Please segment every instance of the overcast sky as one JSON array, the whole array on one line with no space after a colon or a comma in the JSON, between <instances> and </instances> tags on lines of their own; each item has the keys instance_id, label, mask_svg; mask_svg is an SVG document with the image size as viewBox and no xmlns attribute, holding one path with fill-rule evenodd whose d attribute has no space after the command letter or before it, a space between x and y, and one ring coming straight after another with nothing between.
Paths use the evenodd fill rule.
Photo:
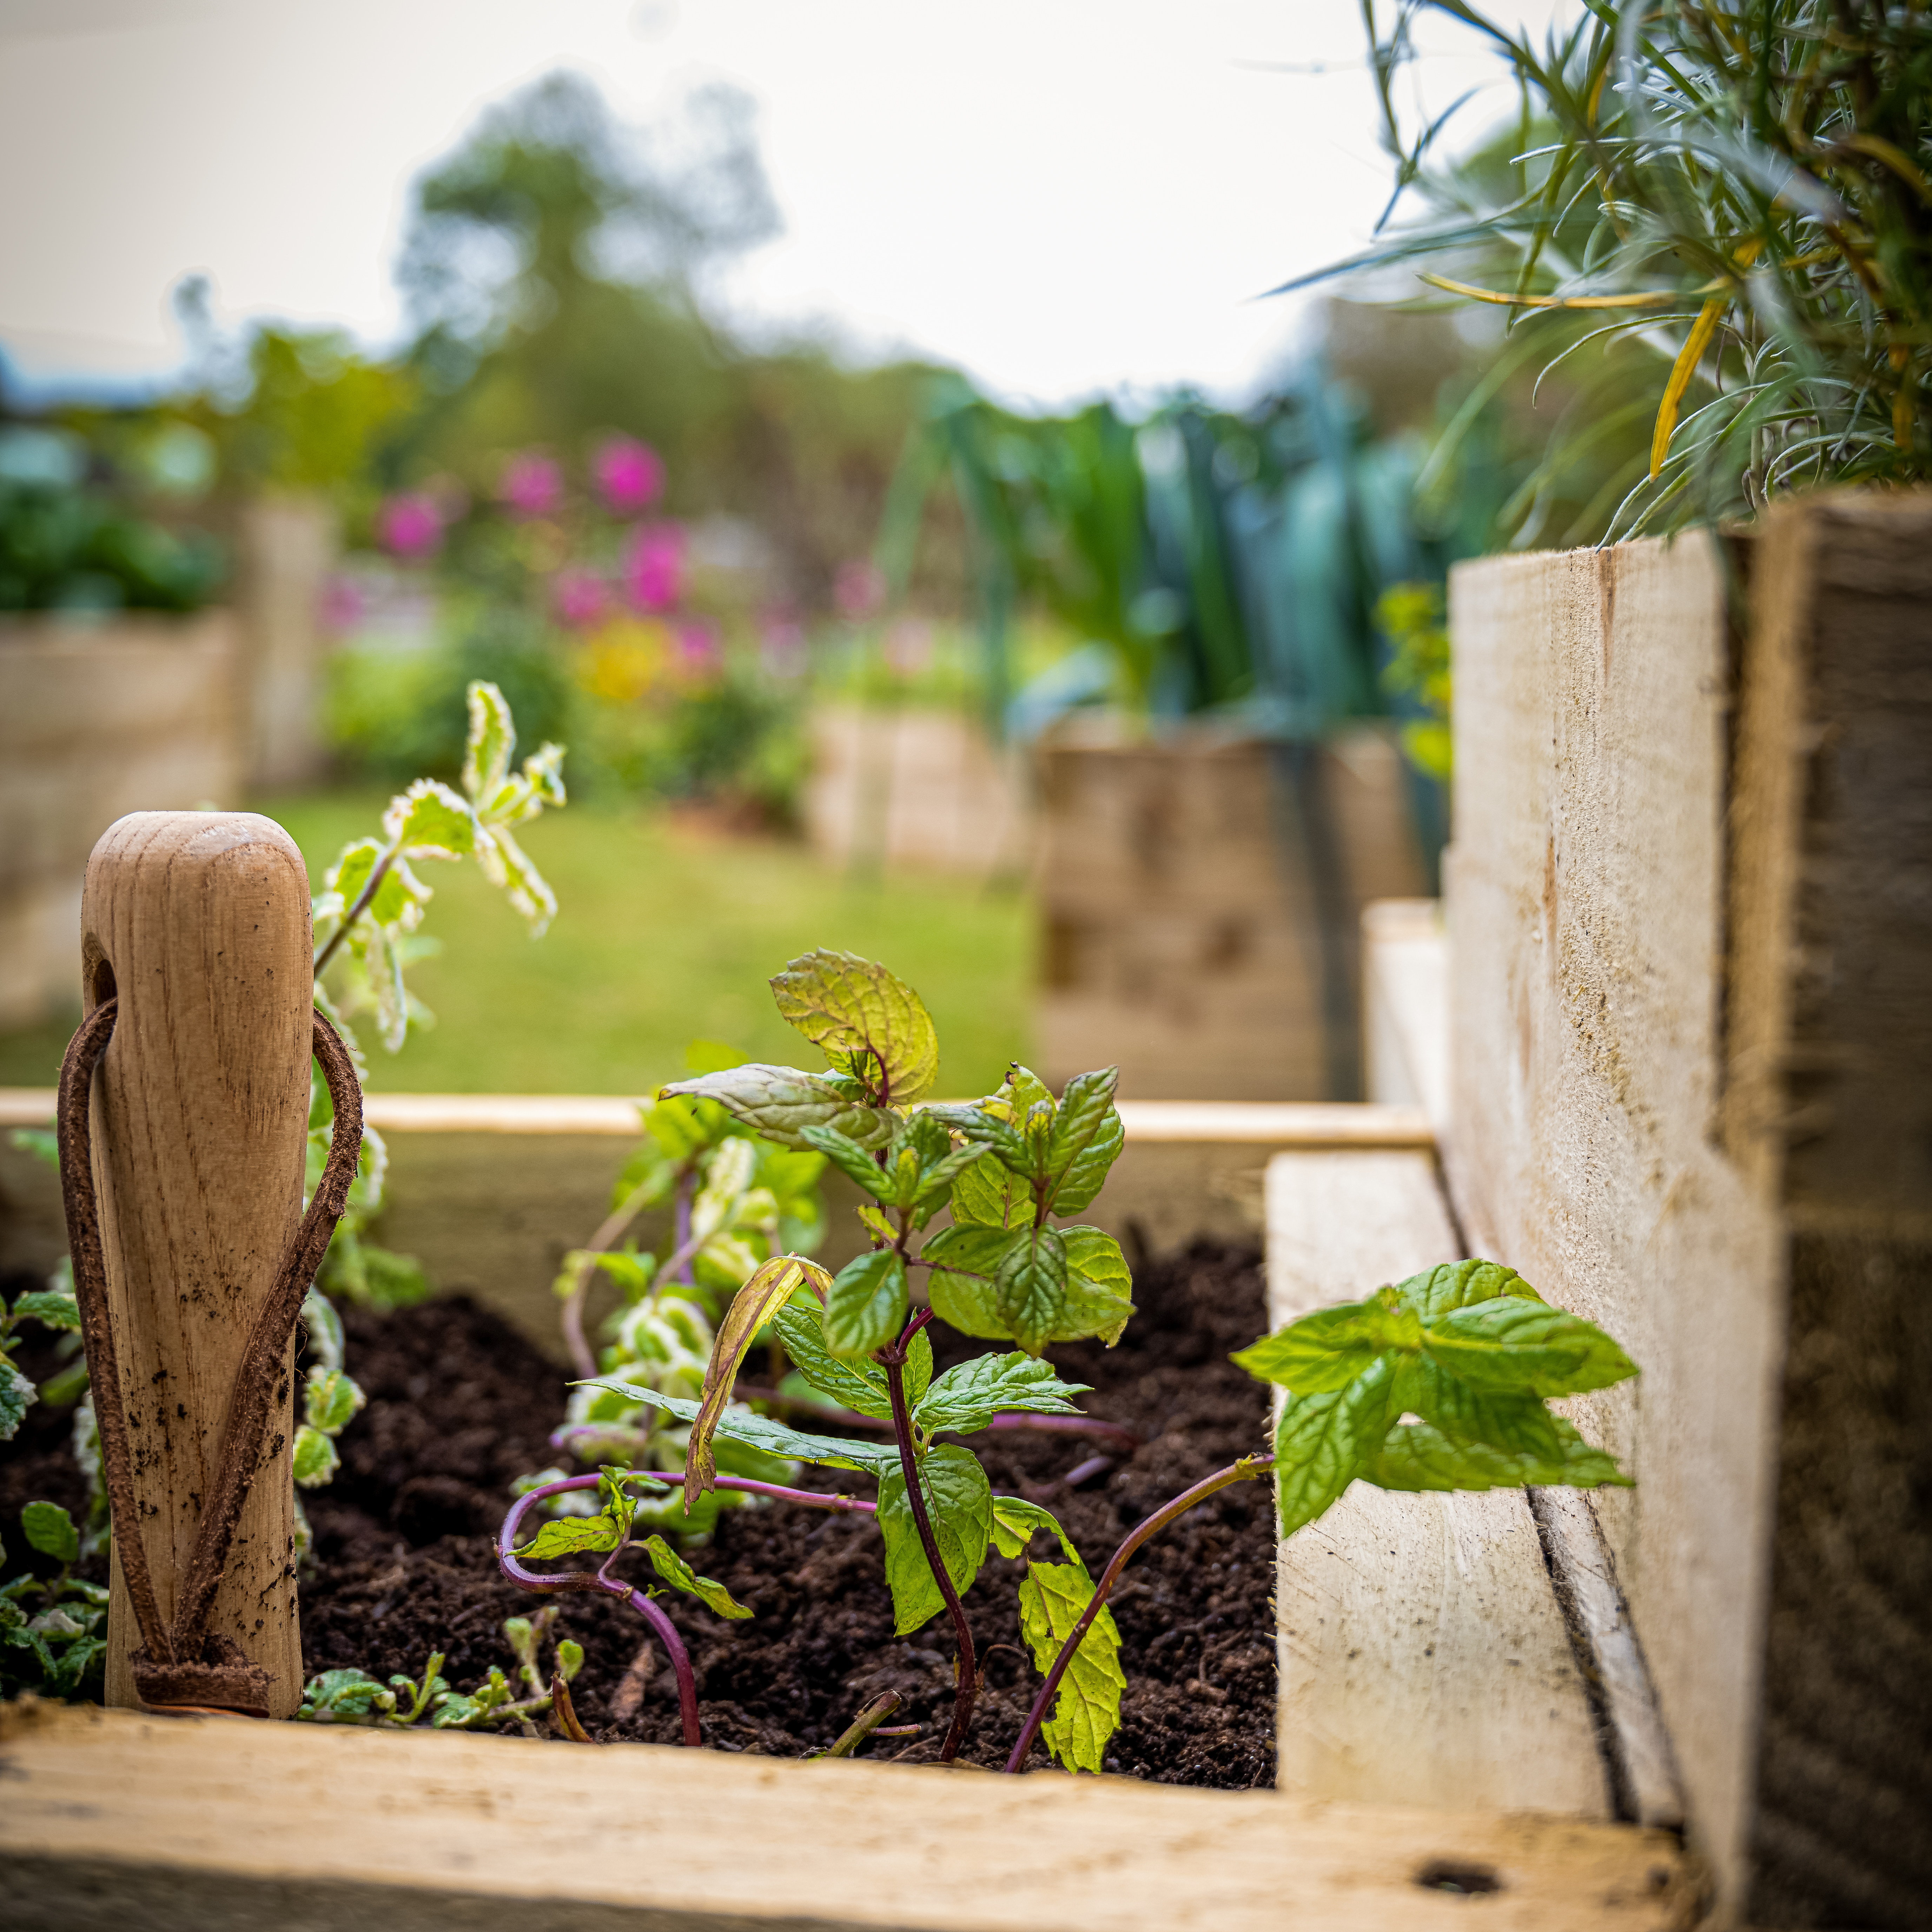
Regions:
<instances>
[{"instance_id":1,"label":"overcast sky","mask_svg":"<svg viewBox=\"0 0 1932 1932\"><path fill-rule=\"evenodd\" d=\"M184 274L206 272L224 321L271 316L346 324L373 346L394 340L401 322L391 274L413 176L456 142L483 106L560 66L590 76L623 118L640 122L696 83L726 79L758 100L760 144L786 231L737 266L723 292L738 313L766 326L821 327L861 354L909 350L955 362L1012 398L1048 401L1183 381L1238 391L1263 373L1296 328L1296 306L1253 296L1360 244L1388 194L1355 6L1336 0L0 0L0 343L28 375L158 373L180 360L169 293ZM1438 108L1472 83L1491 88L1469 112L1471 132L1507 110L1506 80L1462 29L1431 26L1420 84ZM1526 0L1498 11L1546 18L1551 0Z\"/></svg>"}]
</instances>

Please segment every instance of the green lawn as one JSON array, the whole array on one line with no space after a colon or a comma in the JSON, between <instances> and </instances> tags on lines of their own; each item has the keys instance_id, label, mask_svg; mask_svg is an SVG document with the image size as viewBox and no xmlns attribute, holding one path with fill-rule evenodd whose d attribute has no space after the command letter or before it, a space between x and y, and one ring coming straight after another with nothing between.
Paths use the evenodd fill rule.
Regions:
<instances>
[{"instance_id":1,"label":"green lawn","mask_svg":"<svg viewBox=\"0 0 1932 1932\"><path fill-rule=\"evenodd\" d=\"M537 940L470 861L418 868L436 892L422 929L447 950L411 969L411 986L437 1020L389 1057L365 1030L374 1088L399 1091L533 1091L639 1094L683 1072L686 1044L695 1036L727 1042L754 1058L815 1065L819 1055L778 1018L764 981L791 956L818 945L842 948L881 960L919 990L933 1013L941 1042L940 1093L962 1097L988 1091L1027 1048L1031 922L1023 893L937 874L896 875L880 884L850 880L790 843L710 838L643 814L598 814L574 806L518 830L526 850L555 890L561 910L547 935ZM386 796L339 791L268 801L257 806L284 824L301 845L315 883L346 840L374 830ZM0 1084L52 1085L73 1021L0 1037Z\"/></svg>"}]
</instances>

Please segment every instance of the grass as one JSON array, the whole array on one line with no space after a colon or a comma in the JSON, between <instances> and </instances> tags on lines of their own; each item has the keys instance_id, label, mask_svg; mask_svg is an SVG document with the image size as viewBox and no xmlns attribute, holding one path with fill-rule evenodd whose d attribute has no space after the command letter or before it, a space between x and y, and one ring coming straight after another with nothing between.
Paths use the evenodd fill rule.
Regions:
<instances>
[{"instance_id":1,"label":"grass","mask_svg":"<svg viewBox=\"0 0 1932 1932\"><path fill-rule=\"evenodd\" d=\"M422 930L446 950L412 968L411 987L437 1019L390 1057L364 1032L374 1089L394 1091L541 1091L638 1094L684 1073L686 1046L695 1037L726 1042L754 1058L815 1065L820 1056L778 1018L764 982L790 957L816 946L837 946L881 960L919 990L932 1012L941 1042L940 1092L964 1097L991 1090L1028 1046L1031 941L1024 894L937 874L893 874L881 883L848 878L794 844L712 837L644 814L598 814L574 806L519 830L530 856L555 889L561 910L546 937L532 941L518 916L470 862L418 868L436 891ZM296 837L316 883L344 842L375 829L386 794L337 790L260 803ZM0 1084L51 1086L75 1017L0 1038Z\"/></svg>"}]
</instances>

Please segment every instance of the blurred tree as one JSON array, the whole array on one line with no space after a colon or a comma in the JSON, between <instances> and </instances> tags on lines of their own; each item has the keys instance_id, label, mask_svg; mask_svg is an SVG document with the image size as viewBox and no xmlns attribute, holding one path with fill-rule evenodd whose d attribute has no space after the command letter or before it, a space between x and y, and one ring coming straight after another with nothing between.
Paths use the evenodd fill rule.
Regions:
<instances>
[{"instance_id":1,"label":"blurred tree","mask_svg":"<svg viewBox=\"0 0 1932 1932\"><path fill-rule=\"evenodd\" d=\"M782 596L809 608L823 606L839 564L864 553L928 371L903 365L853 372L821 346L748 350L710 319L706 302L717 268L778 231L778 220L757 152L750 100L727 86L704 88L646 134L621 128L595 88L578 76L556 74L490 111L452 154L420 180L398 274L418 334L410 362L423 384L425 403L395 459L398 474L452 473L475 494L494 490L506 452L536 445L572 457L614 430L643 439L664 454L670 478L668 508L686 516L725 512L758 525L782 559ZM932 584L940 602L959 602L964 572L945 564L943 515Z\"/></svg>"}]
</instances>

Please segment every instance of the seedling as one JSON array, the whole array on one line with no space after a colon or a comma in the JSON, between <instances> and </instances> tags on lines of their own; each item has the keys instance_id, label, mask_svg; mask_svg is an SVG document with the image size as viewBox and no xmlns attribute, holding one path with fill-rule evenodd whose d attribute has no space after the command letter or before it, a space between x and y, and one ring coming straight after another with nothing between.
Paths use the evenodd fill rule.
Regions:
<instances>
[{"instance_id":1,"label":"seedling","mask_svg":"<svg viewBox=\"0 0 1932 1932\"><path fill-rule=\"evenodd\" d=\"M27 1689L43 1695L68 1697L100 1689L109 1592L106 1587L76 1578L70 1574L82 1552L80 1534L67 1510L49 1501L30 1502L21 1511L21 1529L29 1546L60 1564L56 1576L44 1582L26 1573L0 1586L0 1694L11 1696ZM27 1604L38 1597L42 1607L30 1612Z\"/></svg>"},{"instance_id":2,"label":"seedling","mask_svg":"<svg viewBox=\"0 0 1932 1932\"><path fill-rule=\"evenodd\" d=\"M517 1661L513 1673L494 1666L478 1690L466 1696L454 1694L442 1674L446 1653L432 1653L419 1679L394 1674L386 1685L357 1668L335 1669L318 1674L306 1686L298 1720L386 1728L410 1728L427 1718L430 1728L475 1730L514 1722L526 1736L538 1736L534 1719L552 1714L566 1736L584 1739L569 1702L568 1686L580 1671L584 1658L581 1646L568 1637L554 1640L553 1667L547 1676L538 1669L538 1652L556 1617L555 1606L546 1606L532 1618L512 1617L502 1626Z\"/></svg>"},{"instance_id":3,"label":"seedling","mask_svg":"<svg viewBox=\"0 0 1932 1932\"><path fill-rule=\"evenodd\" d=\"M1316 1519L1356 1480L1406 1490L1624 1482L1614 1462L1547 1409L1548 1398L1606 1387L1636 1372L1622 1349L1592 1324L1547 1306L1510 1270L1483 1261L1444 1264L1370 1298L1295 1322L1235 1358L1250 1372L1285 1389L1274 1452L1241 1457L1153 1513L1126 1538L1096 1582L1052 1514L1030 1500L996 1496L976 1455L960 1442L1005 1418L1086 1419L1043 1352L1054 1343L1096 1336L1112 1346L1133 1313L1130 1270L1117 1244L1099 1228L1058 1224L1093 1202L1124 1143L1112 1068L1076 1076L1058 1096L1018 1065L997 1093L973 1104L919 1107L938 1073L937 1036L917 994L883 968L849 954L820 950L795 960L771 982L782 1013L826 1055L824 1072L758 1064L722 1068L664 1089L662 1098L710 1102L765 1140L822 1154L872 1197L859 1210L872 1244L835 1277L802 1255L776 1254L751 1274L718 1324L701 1386L692 1396L606 1374L586 1384L687 1426L681 1488L686 1518L721 1488L875 1518L899 1636L946 1612L958 1644L954 1707L940 1758L955 1759L970 1728L981 1676L963 1603L991 1548L1018 1558L1044 1531L1064 1561L1033 1561L1019 1588L1020 1624L1043 1682L1006 1767L1020 1770L1037 1735L1070 1770L1100 1770L1126 1684L1108 1596L1134 1552L1187 1510L1224 1487L1274 1472L1284 1535ZM614 1574L627 1549L642 1546L663 1582L730 1617L752 1614L678 1559L660 1534L632 1543L640 1496L667 1488L662 1476L614 1462L598 1473L544 1484L518 1499L498 1539L504 1573L535 1591L601 1590L630 1600L663 1638L678 1673L686 1742L700 1742L694 1680L676 1629L653 1598ZM734 1399L740 1370L760 1336L775 1336L812 1389L853 1418L890 1426L890 1440L810 1434ZM876 1484L875 1500L814 1493L719 1469L722 1449L862 1474ZM936 1317L968 1336L1014 1344L937 1374L926 1326ZM521 1550L515 1540L530 1511L546 1498L596 1490L597 1514L549 1522ZM528 1565L583 1552L604 1558L598 1570L535 1573Z\"/></svg>"}]
</instances>

